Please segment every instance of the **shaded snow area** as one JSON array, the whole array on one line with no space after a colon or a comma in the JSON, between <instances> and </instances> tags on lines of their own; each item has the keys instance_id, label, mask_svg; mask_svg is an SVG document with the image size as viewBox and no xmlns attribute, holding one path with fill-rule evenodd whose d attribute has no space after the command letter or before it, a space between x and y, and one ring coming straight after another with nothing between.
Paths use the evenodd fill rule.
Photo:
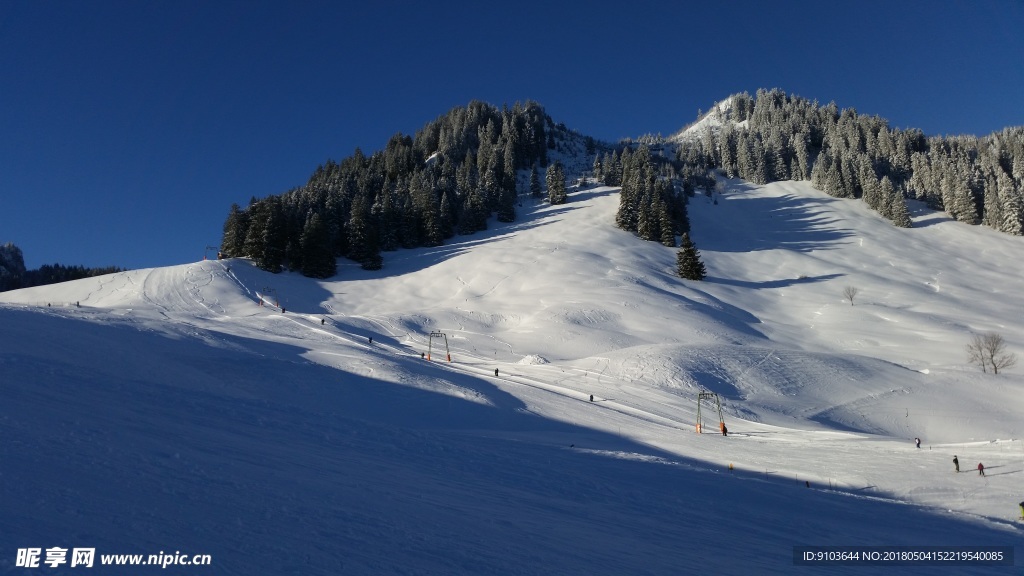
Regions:
<instances>
[{"instance_id":1,"label":"shaded snow area","mask_svg":"<svg viewBox=\"0 0 1024 576\"><path fill-rule=\"evenodd\" d=\"M564 206L522 206L519 221L434 247L386 253L384 270L369 273L344 261L332 282L265 273L240 259L135 271L0 294L0 574L700 574L1019 574L1024 561L1019 503L1024 499L1024 365L994 376L968 364L964 347L973 332L999 332L1012 352L1024 352L1024 281L1016 267L1024 253L1024 239L959 224L919 207L913 229L895 229L860 203L833 199L799 182L758 186L727 180L724 193L691 199L692 234L709 272L706 282L683 282L674 274L676 251L613 228L618 189L598 188L573 192ZM1015 546L1018 567L795 567L794 546ZM96 548L97 567L19 568L18 549ZM99 554L209 554L208 566L99 566ZM717 393L730 435L720 435L714 403L700 405L705 434L696 434L697 394ZM847 285L859 289L852 303L842 295Z\"/></svg>"}]
</instances>

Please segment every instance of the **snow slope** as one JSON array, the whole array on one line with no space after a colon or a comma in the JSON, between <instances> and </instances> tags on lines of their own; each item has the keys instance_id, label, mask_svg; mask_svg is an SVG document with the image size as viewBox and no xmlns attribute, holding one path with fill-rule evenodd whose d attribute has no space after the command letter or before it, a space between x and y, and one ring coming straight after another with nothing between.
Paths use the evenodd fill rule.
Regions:
<instances>
[{"instance_id":1,"label":"snow slope","mask_svg":"<svg viewBox=\"0 0 1024 576\"><path fill-rule=\"evenodd\" d=\"M723 194L691 202L692 233L710 273L705 283L681 282L674 274L675 251L613 228L617 189L576 190L567 205L521 207L520 221L438 247L387 253L383 270L371 273L344 263L334 281L318 282L290 274L268 275L240 259L143 270L0 294L0 571L14 573L18 547L96 547L99 553L210 553L213 565L176 572L192 574L514 574L843 573L844 569L793 567L794 545L1014 545L1021 556L1018 502L1024 498L1024 443L1020 442L1021 366L994 377L967 365L963 348L972 331L999 331L1014 351L1024 344L1018 313L1024 303L1024 278L1006 266L1024 254L1024 240L957 223L918 207L913 230L895 229L860 204L831 198L799 182L759 186L732 180ZM695 434L696 394L702 389L720 393L731 435ZM431 330L445 333L453 362L444 362L443 338L428 343ZM1013 573L1014 568L959 567L977 573ZM853 305L841 295L845 285L860 289ZM983 479L972 470L980 460L990 472ZM935 573L920 566L900 573ZM964 473L951 470L955 453Z\"/></svg>"}]
</instances>

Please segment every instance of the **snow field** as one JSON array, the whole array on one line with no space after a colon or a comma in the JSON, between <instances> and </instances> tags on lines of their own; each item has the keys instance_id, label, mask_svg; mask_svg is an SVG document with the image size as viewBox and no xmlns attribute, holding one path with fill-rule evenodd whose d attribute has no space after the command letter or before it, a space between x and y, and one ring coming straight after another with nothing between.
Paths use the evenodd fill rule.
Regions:
<instances>
[{"instance_id":1,"label":"snow field","mask_svg":"<svg viewBox=\"0 0 1024 576\"><path fill-rule=\"evenodd\" d=\"M668 574L702 564L725 573L792 573L793 545L1018 545L1017 502L1024 498L1020 367L994 377L967 365L963 348L971 330L998 330L1015 351L1024 343L1024 329L1007 318L1021 307L1022 279L997 265L1022 253L1022 239L962 226L918 209L919 228L898 231L858 204L832 199L799 182L754 186L732 181L716 204L699 196L690 204L693 235L710 273L706 283L683 283L674 276L674 250L637 240L612 226L618 196L605 187L573 193L565 206L525 209L520 222L452 240L447 247L391 252L377 275L343 264L334 282L267 274L241 260L198 262L0 294L3 337L0 475L1 523L0 570L8 570L17 547L94 545L141 554L174 547L214 555L213 574L316 573ZM696 393L703 388L720 394L731 436L694 433ZM453 362L425 362L421 357L431 330L446 332ZM853 306L841 294L847 284L860 288ZM288 309L256 305L261 296ZM958 455L962 473L953 474L952 454ZM984 461L985 479L973 468Z\"/></svg>"}]
</instances>

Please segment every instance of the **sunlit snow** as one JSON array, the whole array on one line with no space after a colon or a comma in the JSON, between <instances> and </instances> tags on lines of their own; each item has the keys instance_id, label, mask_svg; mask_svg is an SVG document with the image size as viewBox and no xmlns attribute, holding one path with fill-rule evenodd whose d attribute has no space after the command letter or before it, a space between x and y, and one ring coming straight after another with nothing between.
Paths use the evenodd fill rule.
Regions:
<instances>
[{"instance_id":1,"label":"sunlit snow","mask_svg":"<svg viewBox=\"0 0 1024 576\"><path fill-rule=\"evenodd\" d=\"M0 571L14 573L17 548L96 547L98 553L153 553L176 550L212 555L212 565L169 574L738 574L843 573L843 569L793 566L795 545L1014 545L1022 563L1020 501L1024 500L1024 364L993 376L968 363L964 348L973 332L998 332L1017 355L1024 353L1024 280L1019 271L1024 239L953 222L941 214L913 205L915 228L896 229L860 202L832 198L803 183L752 184L727 180L723 192L691 199L692 236L709 271L705 282L681 281L675 274L676 251L614 228L617 188L573 190L566 205L523 204L517 222L449 240L446 246L384 253L384 269L370 273L343 259L331 282L264 273L239 258L141 270L0 294ZM718 393L730 435L717 434L717 412L703 404L705 434L696 434L697 393ZM936 568L902 568L899 573L932 574ZM848 285L858 289L852 304L842 293Z\"/></svg>"}]
</instances>

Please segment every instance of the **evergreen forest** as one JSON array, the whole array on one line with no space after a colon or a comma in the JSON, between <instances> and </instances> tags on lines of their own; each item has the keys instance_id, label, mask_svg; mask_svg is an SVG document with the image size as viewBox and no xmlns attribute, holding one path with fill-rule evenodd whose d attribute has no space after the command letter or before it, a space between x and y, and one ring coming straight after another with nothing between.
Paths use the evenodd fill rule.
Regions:
<instances>
[{"instance_id":1,"label":"evergreen forest","mask_svg":"<svg viewBox=\"0 0 1024 576\"><path fill-rule=\"evenodd\" d=\"M684 131L673 137L651 136L609 144L578 133L553 120L535 101L499 108L479 101L454 109L424 126L413 136L394 134L383 150L367 156L358 148L350 157L318 166L305 185L279 195L251 200L246 208L233 204L225 221L221 250L226 257L250 257L260 268L274 272L289 269L317 279L336 275L336 257L345 257L372 271L383 267L383 254L397 249L440 245L450 238L487 229L489 221L513 222L524 198L559 204L570 201L568 179L585 186L591 181L622 188L615 225L644 239L675 247L678 238L689 232L687 199L700 192L713 197L719 178L741 178L756 184L785 180L806 180L831 196L860 200L899 227L912 226L907 200L919 200L965 224L981 224L1009 234L1022 235L1024 224L1024 127L1010 128L988 136L925 136L920 130L891 128L886 120L789 95L780 90L758 90L755 96L737 93L716 106L701 122L705 129Z\"/></svg>"}]
</instances>

